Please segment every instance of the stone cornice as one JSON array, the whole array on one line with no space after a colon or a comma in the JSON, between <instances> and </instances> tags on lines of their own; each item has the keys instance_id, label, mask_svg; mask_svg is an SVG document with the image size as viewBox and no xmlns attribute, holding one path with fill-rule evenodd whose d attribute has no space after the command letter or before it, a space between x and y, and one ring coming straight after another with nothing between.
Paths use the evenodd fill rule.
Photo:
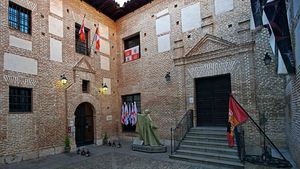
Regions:
<instances>
[{"instance_id":1,"label":"stone cornice","mask_svg":"<svg viewBox=\"0 0 300 169\"><path fill-rule=\"evenodd\" d=\"M254 49L254 45L255 43L256 42L253 41L249 42L237 45L229 45L229 46L222 49L218 49L213 51L206 52L199 54L194 54L196 55L191 54L191 52L194 48L189 52L184 56L186 57L179 58L175 58L174 61L175 66L178 66L186 64L190 64L192 63L205 61L218 58L232 56L240 53L244 53L255 50Z\"/></svg>"}]
</instances>

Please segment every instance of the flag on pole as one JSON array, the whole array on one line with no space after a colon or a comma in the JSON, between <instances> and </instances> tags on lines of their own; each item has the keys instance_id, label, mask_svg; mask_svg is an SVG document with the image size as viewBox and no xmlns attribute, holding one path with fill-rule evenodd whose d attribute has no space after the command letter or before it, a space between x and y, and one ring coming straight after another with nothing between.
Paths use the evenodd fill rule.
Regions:
<instances>
[{"instance_id":1,"label":"flag on pole","mask_svg":"<svg viewBox=\"0 0 300 169\"><path fill-rule=\"evenodd\" d=\"M128 107L126 103L125 104L125 117L124 124L127 126L129 122L128 119Z\"/></svg>"},{"instance_id":2,"label":"flag on pole","mask_svg":"<svg viewBox=\"0 0 300 169\"><path fill-rule=\"evenodd\" d=\"M97 26L94 37L95 44L95 48L98 52L100 49L100 39L99 26Z\"/></svg>"},{"instance_id":3,"label":"flag on pole","mask_svg":"<svg viewBox=\"0 0 300 169\"><path fill-rule=\"evenodd\" d=\"M127 115L128 124L131 124L131 117L132 107L130 103L128 105L128 117Z\"/></svg>"},{"instance_id":4,"label":"flag on pole","mask_svg":"<svg viewBox=\"0 0 300 169\"><path fill-rule=\"evenodd\" d=\"M137 119L138 111L136 102L134 102L134 111L133 118L134 116L133 120L133 124L134 126L137 122Z\"/></svg>"},{"instance_id":5,"label":"flag on pole","mask_svg":"<svg viewBox=\"0 0 300 169\"><path fill-rule=\"evenodd\" d=\"M125 124L125 104L122 104L121 113L121 123L124 124Z\"/></svg>"},{"instance_id":6,"label":"flag on pole","mask_svg":"<svg viewBox=\"0 0 300 169\"><path fill-rule=\"evenodd\" d=\"M80 27L79 34L81 42L85 42L85 22L84 24L85 18L85 14L82 21L81 29Z\"/></svg>"},{"instance_id":7,"label":"flag on pole","mask_svg":"<svg viewBox=\"0 0 300 169\"><path fill-rule=\"evenodd\" d=\"M228 142L230 147L233 147L234 145L234 131L235 127L247 121L249 117L247 113L234 98L231 94L229 100L229 115L227 133L228 131L227 136Z\"/></svg>"}]
</instances>

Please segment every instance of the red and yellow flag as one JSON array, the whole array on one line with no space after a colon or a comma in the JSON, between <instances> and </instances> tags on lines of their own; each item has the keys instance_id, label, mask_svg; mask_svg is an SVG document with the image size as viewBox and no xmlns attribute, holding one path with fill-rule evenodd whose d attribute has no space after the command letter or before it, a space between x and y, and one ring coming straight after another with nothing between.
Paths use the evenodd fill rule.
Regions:
<instances>
[{"instance_id":1,"label":"red and yellow flag","mask_svg":"<svg viewBox=\"0 0 300 169\"><path fill-rule=\"evenodd\" d=\"M233 147L234 145L234 128L239 125L247 121L249 117L247 113L234 98L231 94L229 101L229 115L228 124L227 137L229 144L230 147Z\"/></svg>"}]
</instances>

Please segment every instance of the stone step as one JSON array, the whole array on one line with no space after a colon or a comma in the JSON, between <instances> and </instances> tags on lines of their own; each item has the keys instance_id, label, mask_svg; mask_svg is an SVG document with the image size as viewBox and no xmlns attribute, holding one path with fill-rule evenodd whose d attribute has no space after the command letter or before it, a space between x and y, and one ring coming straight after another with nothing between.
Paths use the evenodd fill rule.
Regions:
<instances>
[{"instance_id":1,"label":"stone step","mask_svg":"<svg viewBox=\"0 0 300 169\"><path fill-rule=\"evenodd\" d=\"M187 140L183 140L181 144L182 145L186 145L201 146L211 147L222 148L228 148L228 143L226 142L227 143L223 143L208 141L201 141ZM233 148L232 146L232 149L237 149L236 144Z\"/></svg>"},{"instance_id":2,"label":"stone step","mask_svg":"<svg viewBox=\"0 0 300 169\"><path fill-rule=\"evenodd\" d=\"M216 132L214 131L221 132L227 132L227 128L225 127L193 127L195 128L191 128L190 131L196 132L209 131Z\"/></svg>"},{"instance_id":3,"label":"stone step","mask_svg":"<svg viewBox=\"0 0 300 169\"><path fill-rule=\"evenodd\" d=\"M221 137L207 136L208 137L203 136L199 136L187 135L184 139L184 140L199 141L209 141L216 142L227 143L228 141L226 137Z\"/></svg>"},{"instance_id":4,"label":"stone step","mask_svg":"<svg viewBox=\"0 0 300 169\"><path fill-rule=\"evenodd\" d=\"M219 153L204 152L200 151L186 150L182 150L180 149L176 151L176 154L181 155L183 155L195 157L206 158L220 160L235 162L240 162L239 158L237 157L239 156L234 155L230 155Z\"/></svg>"},{"instance_id":5,"label":"stone step","mask_svg":"<svg viewBox=\"0 0 300 169\"><path fill-rule=\"evenodd\" d=\"M244 165L240 162L234 162L222 160L213 159L209 158L198 157L183 155L173 154L175 155L170 155L170 158L180 160L188 161L190 162L201 163L213 165L221 167L228 167L234 169L243 169L244 167Z\"/></svg>"},{"instance_id":6,"label":"stone step","mask_svg":"<svg viewBox=\"0 0 300 169\"><path fill-rule=\"evenodd\" d=\"M233 155L237 156L238 154L238 153L237 149L232 149L228 147L226 148L219 148L213 147L201 146L185 145L181 145L180 148L180 150L189 150L205 152L216 153L231 155Z\"/></svg>"},{"instance_id":7,"label":"stone step","mask_svg":"<svg viewBox=\"0 0 300 169\"><path fill-rule=\"evenodd\" d=\"M197 132L193 132L191 131L187 133L187 136L192 136L207 137L212 137L221 138L225 138L227 137L227 133L225 132L213 132L209 131Z\"/></svg>"}]
</instances>

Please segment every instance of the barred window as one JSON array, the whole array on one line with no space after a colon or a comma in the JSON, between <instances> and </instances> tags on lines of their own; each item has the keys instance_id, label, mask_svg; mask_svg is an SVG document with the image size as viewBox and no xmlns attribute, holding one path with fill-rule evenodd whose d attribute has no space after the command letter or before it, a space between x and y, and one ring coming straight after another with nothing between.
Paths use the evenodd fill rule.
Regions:
<instances>
[{"instance_id":1,"label":"barred window","mask_svg":"<svg viewBox=\"0 0 300 169\"><path fill-rule=\"evenodd\" d=\"M32 90L31 88L27 88L11 87L10 85L9 90L9 112L31 112L32 110Z\"/></svg>"},{"instance_id":2,"label":"barred window","mask_svg":"<svg viewBox=\"0 0 300 169\"><path fill-rule=\"evenodd\" d=\"M31 11L12 2L9 2L9 13L8 15L10 29L11 28L19 30L24 33L31 34Z\"/></svg>"},{"instance_id":3,"label":"barred window","mask_svg":"<svg viewBox=\"0 0 300 169\"><path fill-rule=\"evenodd\" d=\"M89 29L85 27L85 42L82 42L80 39L79 30L80 32L81 25L77 23L75 25L75 36L76 52L78 53L89 56L90 52L89 47Z\"/></svg>"},{"instance_id":4,"label":"barred window","mask_svg":"<svg viewBox=\"0 0 300 169\"><path fill-rule=\"evenodd\" d=\"M141 95L139 94L133 94L131 95L126 95L122 96L122 103L126 103L128 105L132 103L136 102L138 113L139 114L141 114ZM123 124L122 126L123 132L135 132L136 126L137 125L132 125L134 126L130 125L132 124L126 125Z\"/></svg>"}]
</instances>

